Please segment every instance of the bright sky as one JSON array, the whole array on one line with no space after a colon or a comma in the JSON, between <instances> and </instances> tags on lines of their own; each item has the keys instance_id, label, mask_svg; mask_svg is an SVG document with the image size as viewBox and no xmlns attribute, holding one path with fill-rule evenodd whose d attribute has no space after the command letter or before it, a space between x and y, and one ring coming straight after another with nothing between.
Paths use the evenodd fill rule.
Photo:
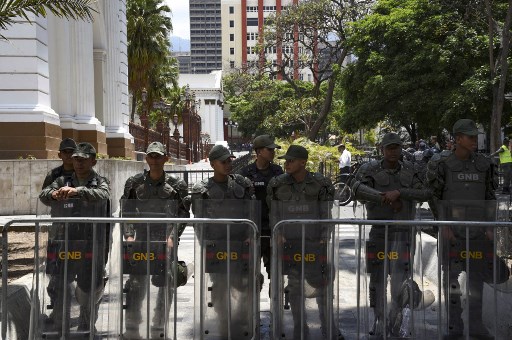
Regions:
<instances>
[{"instance_id":1,"label":"bright sky","mask_svg":"<svg viewBox=\"0 0 512 340\"><path fill-rule=\"evenodd\" d=\"M181 38L190 39L190 34L189 11L189 0L164 0L170 8L172 12L173 36L177 36Z\"/></svg>"}]
</instances>

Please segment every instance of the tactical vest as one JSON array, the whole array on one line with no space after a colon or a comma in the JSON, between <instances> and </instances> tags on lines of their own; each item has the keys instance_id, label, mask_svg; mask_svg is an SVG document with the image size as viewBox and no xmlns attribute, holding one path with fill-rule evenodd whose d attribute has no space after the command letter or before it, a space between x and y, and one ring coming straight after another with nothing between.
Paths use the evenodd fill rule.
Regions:
<instances>
[{"instance_id":1,"label":"tactical vest","mask_svg":"<svg viewBox=\"0 0 512 340\"><path fill-rule=\"evenodd\" d=\"M442 200L485 200L486 186L486 177L491 165L489 161L482 156L477 154L469 160L458 160L453 152L444 162L445 168L444 172L445 178L445 184L442 196Z\"/></svg>"},{"instance_id":2,"label":"tactical vest","mask_svg":"<svg viewBox=\"0 0 512 340\"><path fill-rule=\"evenodd\" d=\"M382 192L395 190L403 188L412 188L413 184L413 180L415 172L413 164L406 162L400 163L400 167L399 170L383 169L380 161L372 161L369 166L367 176L369 176L373 179L374 189ZM367 202L368 219L394 219L401 220L414 218L414 202L402 200L403 207L399 212L395 213L390 206L379 203L371 202Z\"/></svg>"},{"instance_id":3,"label":"tactical vest","mask_svg":"<svg viewBox=\"0 0 512 340\"><path fill-rule=\"evenodd\" d=\"M330 192L330 184L324 176L318 173L308 173L304 181L300 183L294 181L291 175L287 174L280 175L276 179L275 185L272 190L275 199L282 201L311 201L326 200L320 196L324 193Z\"/></svg>"},{"instance_id":4,"label":"tactical vest","mask_svg":"<svg viewBox=\"0 0 512 340\"><path fill-rule=\"evenodd\" d=\"M505 151L499 153L500 163L500 164L511 163L512 161L512 157L510 149L508 149L508 147L504 145L503 144L501 148Z\"/></svg>"},{"instance_id":5,"label":"tactical vest","mask_svg":"<svg viewBox=\"0 0 512 340\"><path fill-rule=\"evenodd\" d=\"M262 229L269 230L269 209L266 203L267 187L271 179L284 173L283 172L282 168L278 165L271 163L268 169L265 174L258 170L255 161L247 166L241 171L241 175L247 177L253 184L255 190L255 194L256 198L261 202L261 219Z\"/></svg>"},{"instance_id":6,"label":"tactical vest","mask_svg":"<svg viewBox=\"0 0 512 340\"><path fill-rule=\"evenodd\" d=\"M225 199L242 199L246 197L246 192L249 187L247 184L246 179L242 175L234 174L228 175L228 180L227 184L221 184L217 183L211 178L202 181L199 185L200 194L202 198L207 199L216 199L220 200ZM198 188L196 187L194 191L196 191Z\"/></svg>"},{"instance_id":7,"label":"tactical vest","mask_svg":"<svg viewBox=\"0 0 512 340\"><path fill-rule=\"evenodd\" d=\"M134 198L141 199L178 199L178 193L169 183L169 179L167 174L162 182L157 182L153 181L149 178L149 174L141 176L141 178L136 178L133 188L133 192L136 194Z\"/></svg>"}]
</instances>

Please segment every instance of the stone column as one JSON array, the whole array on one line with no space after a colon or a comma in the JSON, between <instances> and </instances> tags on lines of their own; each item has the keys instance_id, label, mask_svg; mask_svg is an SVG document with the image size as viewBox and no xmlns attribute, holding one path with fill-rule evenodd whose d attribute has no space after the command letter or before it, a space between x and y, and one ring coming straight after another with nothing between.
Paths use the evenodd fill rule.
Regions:
<instances>
[{"instance_id":1,"label":"stone column","mask_svg":"<svg viewBox=\"0 0 512 340\"><path fill-rule=\"evenodd\" d=\"M109 155L119 157L133 157L134 146L133 142L133 138L129 132L129 123L127 73L126 30L126 17L125 13L126 7L124 0L110 1L104 1L104 13L105 31L107 35L107 48L106 52L107 56L105 68L105 108L104 119Z\"/></svg>"},{"instance_id":2,"label":"stone column","mask_svg":"<svg viewBox=\"0 0 512 340\"><path fill-rule=\"evenodd\" d=\"M48 20L29 14L32 24L19 17L16 23L1 32L8 40L0 40L0 159L10 159L31 156L38 158L56 158L61 137L61 129L59 125L59 115L51 108L48 56Z\"/></svg>"},{"instance_id":3,"label":"stone column","mask_svg":"<svg viewBox=\"0 0 512 340\"><path fill-rule=\"evenodd\" d=\"M71 89L70 97L72 98L71 111L69 114L61 114L61 126L63 130L63 137L69 137L74 139L79 142L88 142L94 145L99 154L107 154L106 140L105 135L105 129L95 115L94 78L93 33L92 23L81 21L69 21L70 43L70 64L71 66L69 75L71 82Z\"/></svg>"}]
</instances>

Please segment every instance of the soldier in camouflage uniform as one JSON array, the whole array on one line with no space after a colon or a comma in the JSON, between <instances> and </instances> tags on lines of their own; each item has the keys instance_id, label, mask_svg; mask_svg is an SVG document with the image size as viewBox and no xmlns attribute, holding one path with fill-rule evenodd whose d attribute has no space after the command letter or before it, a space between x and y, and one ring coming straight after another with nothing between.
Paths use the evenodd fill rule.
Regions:
<instances>
[{"instance_id":1,"label":"soldier in camouflage uniform","mask_svg":"<svg viewBox=\"0 0 512 340\"><path fill-rule=\"evenodd\" d=\"M185 218L189 218L190 198L188 194L188 186L183 180L164 172L164 166L168 159L165 148L160 142L153 142L147 147L146 160L150 170L131 177L126 181L121 200L131 200L146 201L162 200L162 206L152 203L155 207L147 206L152 211L139 211L140 215L144 217L144 212L165 214L165 201L176 201L178 205L178 211L176 216L165 216ZM124 286L127 293L126 326L125 338L140 338L139 326L142 322L142 303L146 295L148 277L144 275L131 275ZM167 282L169 288L165 293L165 276L153 275L152 283L159 288L152 322L151 335L155 338L160 338L164 329L165 320L170 310L171 303L173 296L172 279ZM167 240L168 248L168 256L172 256L174 228L167 225L151 224L150 229L150 240ZM147 241L147 225L126 224L123 231L126 241ZM178 286L185 284L187 279L187 269L179 263L178 268ZM186 227L184 223L178 226L178 238ZM166 295L168 303L165 307ZM129 205L129 201L124 202Z\"/></svg>"},{"instance_id":2,"label":"soldier in camouflage uniform","mask_svg":"<svg viewBox=\"0 0 512 340\"><path fill-rule=\"evenodd\" d=\"M441 201L474 200L480 201L489 200L496 200L495 191L497 184L497 178L494 166L491 160L480 154L476 153L478 130L475 123L469 119L460 119L454 124L453 129L456 145L454 151L437 154L429 162L426 176L429 189L433 192L434 199L431 206L437 219L437 202ZM448 254L458 254L466 249L466 227L445 227L441 234L443 245L443 253L438 255L442 258L443 276L443 287L447 303L449 323L449 333L445 338L452 339L463 336L464 324L462 319L461 288L458 280L459 274L463 271L468 271L465 260L448 260ZM492 282L492 274L489 278L489 270L483 270L479 267L471 267L469 278L469 291L467 305L469 301L469 327L470 335L483 339L492 339L482 322L482 293L484 281ZM489 244L488 250L492 252L492 229L488 230L469 228L469 242L482 241ZM499 268L497 268L498 282L502 282L508 278L508 270L497 261Z\"/></svg>"},{"instance_id":3,"label":"soldier in camouflage uniform","mask_svg":"<svg viewBox=\"0 0 512 340\"><path fill-rule=\"evenodd\" d=\"M254 192L251 181L243 176L238 174L231 174L232 170L232 161L235 157L230 152L227 148L221 145L216 145L210 150L209 157L210 164L214 171L214 176L203 180L193 186L191 195L192 201L192 209L195 217L206 217L211 218L215 216L201 216L201 212L199 206L201 200L248 200L255 199ZM227 302L224 288L228 286L227 281L227 277L225 273L210 273L212 285L209 289L211 292L211 302L215 311L216 311L221 334L223 338L227 338ZM211 237L225 238L223 229L216 234L215 228L224 226L216 225L212 225L207 227L203 232ZM236 289L238 285L245 285L235 278L231 283L231 287ZM232 320L238 317L237 313L232 312ZM237 326L237 322L232 322L233 327ZM237 330L232 330L232 337L235 332Z\"/></svg>"},{"instance_id":4,"label":"soldier in camouflage uniform","mask_svg":"<svg viewBox=\"0 0 512 340\"><path fill-rule=\"evenodd\" d=\"M59 166L53 169L47 174L43 183L42 188L43 189L49 185L55 180L59 177L64 176L70 176L74 172L73 165L72 155L77 146L74 140L70 138L65 138L60 143L58 156L62 161L62 165Z\"/></svg>"},{"instance_id":5,"label":"soldier in camouflage uniform","mask_svg":"<svg viewBox=\"0 0 512 340\"><path fill-rule=\"evenodd\" d=\"M285 160L285 174L272 178L267 189L267 205L271 208L270 214L278 214L279 212L272 212L272 201L321 201L328 202L333 200L334 188L330 180L319 173L312 173L306 170L306 165L308 157L308 151L303 147L299 145L291 145L284 156L278 157ZM301 278L300 273L288 275L288 284L287 288L291 310L294 322L294 339L301 339ZM325 307L327 303L327 292L324 281L323 285L318 285L320 292L316 296L320 317L323 336L327 335L327 320L324 314ZM305 272L305 278L312 286L317 284L323 278L312 277ZM303 320L304 325L305 339L309 338L309 332L306 320ZM335 326L334 334L337 339L344 339ZM319 225L310 228L322 229ZM315 242L315 240L307 239L311 242Z\"/></svg>"},{"instance_id":6,"label":"soldier in camouflage uniform","mask_svg":"<svg viewBox=\"0 0 512 340\"><path fill-rule=\"evenodd\" d=\"M273 163L275 153L275 149L280 149L281 147L273 142L275 140L268 135L260 135L253 140L253 145L256 155L256 161L243 168L239 174L250 179L254 187L256 197L261 203L261 256L266 269L268 278L270 278L271 263L270 259L271 255L271 232L269 224L269 209L266 203L267 187L270 180L274 177L283 174L283 169L278 165Z\"/></svg>"},{"instance_id":7,"label":"soldier in camouflage uniform","mask_svg":"<svg viewBox=\"0 0 512 340\"><path fill-rule=\"evenodd\" d=\"M381 161L374 160L361 166L356 175L355 179L351 185L356 199L367 202L366 206L368 219L375 220L409 220L415 217L415 202L427 201L431 197L431 193L424 189L415 167L408 161L399 161L402 143L400 137L395 133L388 133L382 138L381 149L384 157ZM401 309L408 304L412 305L411 301L404 301L402 294L409 294L409 285L413 284L413 289L420 295L417 285L410 280L409 259L407 255L405 258L400 258L388 261L388 271L391 276L391 306L388 321L388 336L398 336L401 321L400 317ZM384 261L374 260L367 265L370 276L369 290L370 305L374 311L374 324L371 334L382 338L384 330L384 301L387 289L387 276L384 272ZM414 255L414 248L409 246L415 235L411 233L411 227L390 227L388 229L388 251L399 254L409 254ZM384 251L385 233L385 226L372 226L369 235L368 252L376 253ZM425 305L433 303L433 293L429 291L425 293ZM421 299L416 298L415 307L420 303Z\"/></svg>"},{"instance_id":8,"label":"soldier in camouflage uniform","mask_svg":"<svg viewBox=\"0 0 512 340\"><path fill-rule=\"evenodd\" d=\"M58 156L62 161L62 165L59 166L49 171L45 178L43 183L42 188L43 189L50 185L58 178L62 176L69 177L74 172L72 155L77 146L75 141L70 138L66 138L61 141L59 147L59 151ZM55 300L55 287L56 283L55 280L56 278L52 276L48 285L47 289L50 299L50 304L54 306ZM56 228L49 228L49 240L53 240L55 236L53 232Z\"/></svg>"},{"instance_id":9,"label":"soldier in camouflage uniform","mask_svg":"<svg viewBox=\"0 0 512 340\"><path fill-rule=\"evenodd\" d=\"M79 143L76 149L72 155L75 172L70 175L59 177L41 191L39 198L44 204L50 205L53 200L61 201L76 198L93 203L110 199L110 189L108 180L94 171L93 167L96 163L96 150L90 143ZM75 296L80 306L80 323L78 327L79 331L89 330L90 318L90 300L94 298L97 310L104 288L104 272L105 264L104 260L107 256L108 248L108 241L100 237L98 249L97 259L101 259L97 264L96 272L91 278L91 269L88 265L74 272L68 272L68 285L62 288L63 278L56 274L55 298L55 303L52 315L55 326L60 328L63 317L62 313L63 297L63 289L70 289L71 282L76 279L77 285L75 292ZM69 225L69 240L80 239L90 239L92 233L91 228L84 230L83 225ZM63 227L57 228L55 239L65 240L65 231ZM97 284L96 296L90 297L91 279L95 280ZM106 227L104 231L108 238L110 233L107 225L98 225ZM68 297L66 311L70 311L70 301Z\"/></svg>"}]
</instances>

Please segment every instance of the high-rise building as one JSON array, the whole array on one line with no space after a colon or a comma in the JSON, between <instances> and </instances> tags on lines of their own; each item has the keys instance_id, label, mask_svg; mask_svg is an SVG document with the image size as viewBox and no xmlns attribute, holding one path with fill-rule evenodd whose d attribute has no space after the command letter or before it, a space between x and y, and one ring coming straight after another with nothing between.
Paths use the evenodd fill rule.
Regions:
<instances>
[{"instance_id":1,"label":"high-rise building","mask_svg":"<svg viewBox=\"0 0 512 340\"><path fill-rule=\"evenodd\" d=\"M305 52L298 42L278 46L268 46L263 50L257 45L262 42L262 32L267 18L271 15L278 15L289 7L298 4L300 0L222 0L222 55L223 69L226 73L234 69L255 69L260 68L265 64L268 70L270 63L276 71L278 66L283 64L284 60L289 59L286 68L286 72L291 78L309 81L313 81L312 72L306 68L301 69L299 63L299 55ZM289 35L298 34L298 32L285 32ZM281 80L281 75L277 73L277 78Z\"/></svg>"},{"instance_id":2,"label":"high-rise building","mask_svg":"<svg viewBox=\"0 0 512 340\"><path fill-rule=\"evenodd\" d=\"M209 73L214 70L220 70L222 69L221 10L221 0L189 0L190 21L191 65L191 73L202 74Z\"/></svg>"}]
</instances>

